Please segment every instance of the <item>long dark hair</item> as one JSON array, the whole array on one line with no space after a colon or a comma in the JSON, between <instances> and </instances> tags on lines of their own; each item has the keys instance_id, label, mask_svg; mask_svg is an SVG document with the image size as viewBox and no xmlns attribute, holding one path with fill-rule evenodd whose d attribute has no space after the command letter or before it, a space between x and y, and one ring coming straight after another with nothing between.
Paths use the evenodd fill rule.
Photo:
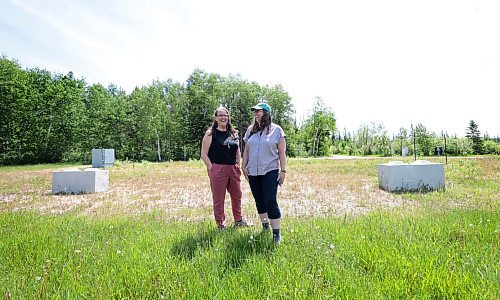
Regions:
<instances>
[{"instance_id":1,"label":"long dark hair","mask_svg":"<svg viewBox=\"0 0 500 300\"><path fill-rule=\"evenodd\" d=\"M238 131L233 128L232 127L230 120L230 117L228 109L222 106L220 106L215 110L214 115L216 117L218 116L218 112L220 111L224 111L227 113L228 117L227 127L227 131L230 132L230 133L232 137L236 137L238 132ZM211 133L208 135L214 135L216 134L216 130L218 126L218 124L216 120L215 119L211 127Z\"/></svg>"},{"instance_id":2,"label":"long dark hair","mask_svg":"<svg viewBox=\"0 0 500 300\"><path fill-rule=\"evenodd\" d=\"M261 121L261 126L254 118L254 122L251 130L251 134L255 134L255 133L263 131L267 129L267 133L268 135L271 127L272 119L270 112L269 112L266 110L261 110L263 111L263 115Z\"/></svg>"}]
</instances>

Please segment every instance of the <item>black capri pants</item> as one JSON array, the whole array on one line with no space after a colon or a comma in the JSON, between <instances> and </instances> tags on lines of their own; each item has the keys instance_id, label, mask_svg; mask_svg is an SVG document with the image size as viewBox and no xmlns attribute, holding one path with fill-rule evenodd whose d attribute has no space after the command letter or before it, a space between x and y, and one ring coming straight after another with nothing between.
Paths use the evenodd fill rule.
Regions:
<instances>
[{"instance_id":1,"label":"black capri pants","mask_svg":"<svg viewBox=\"0 0 500 300\"><path fill-rule=\"evenodd\" d=\"M259 214L267 213L269 219L276 219L281 218L281 214L279 206L277 202L277 195L278 181L279 170L276 169L268 172L264 175L252 176L248 176L250 185L251 191L256 203L257 210Z\"/></svg>"}]
</instances>

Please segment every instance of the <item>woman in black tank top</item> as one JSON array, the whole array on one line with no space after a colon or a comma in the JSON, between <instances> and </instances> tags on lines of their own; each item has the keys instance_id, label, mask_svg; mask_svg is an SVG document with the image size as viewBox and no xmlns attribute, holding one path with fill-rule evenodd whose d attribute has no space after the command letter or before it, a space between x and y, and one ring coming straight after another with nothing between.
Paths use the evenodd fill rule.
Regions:
<instances>
[{"instance_id":1,"label":"woman in black tank top","mask_svg":"<svg viewBox=\"0 0 500 300\"><path fill-rule=\"evenodd\" d=\"M215 119L212 127L207 130L203 138L201 150L201 157L207 168L212 193L214 213L214 218L219 229L226 229L226 217L224 211L224 205L226 190L229 192L231 199L231 205L233 216L235 226L246 226L249 224L243 218L241 201L242 195L240 178L241 174L240 165L241 155L240 153L238 132L231 127L228 109L220 106L215 112Z\"/></svg>"},{"instance_id":2,"label":"woman in black tank top","mask_svg":"<svg viewBox=\"0 0 500 300\"><path fill-rule=\"evenodd\" d=\"M208 153L208 156L211 162L214 163L226 165L236 165L236 158L239 145L238 134L229 132L228 130L224 131L220 131L220 130L216 128L212 129L212 133L211 135L212 139Z\"/></svg>"}]
</instances>

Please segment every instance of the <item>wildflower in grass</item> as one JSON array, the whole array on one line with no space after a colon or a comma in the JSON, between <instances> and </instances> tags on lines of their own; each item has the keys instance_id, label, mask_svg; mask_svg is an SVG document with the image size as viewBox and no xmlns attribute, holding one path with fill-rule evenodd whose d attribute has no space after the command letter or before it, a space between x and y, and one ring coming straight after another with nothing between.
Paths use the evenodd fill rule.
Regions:
<instances>
[{"instance_id":1,"label":"wildflower in grass","mask_svg":"<svg viewBox=\"0 0 500 300\"><path fill-rule=\"evenodd\" d=\"M37 276L36 279L36 281L39 281L43 278L41 276Z\"/></svg>"},{"instance_id":2,"label":"wildflower in grass","mask_svg":"<svg viewBox=\"0 0 500 300\"><path fill-rule=\"evenodd\" d=\"M329 248L330 246L330 249L334 250L335 249L335 245L333 243L331 244L330 244Z\"/></svg>"},{"instance_id":3,"label":"wildflower in grass","mask_svg":"<svg viewBox=\"0 0 500 300\"><path fill-rule=\"evenodd\" d=\"M123 252L121 250L117 250L117 254L121 254Z\"/></svg>"},{"instance_id":4,"label":"wildflower in grass","mask_svg":"<svg viewBox=\"0 0 500 300\"><path fill-rule=\"evenodd\" d=\"M78 250L78 249L73 252L77 253L81 253L81 250Z\"/></svg>"},{"instance_id":5,"label":"wildflower in grass","mask_svg":"<svg viewBox=\"0 0 500 300\"><path fill-rule=\"evenodd\" d=\"M473 227L473 223L472 225L470 222L469 227Z\"/></svg>"}]
</instances>

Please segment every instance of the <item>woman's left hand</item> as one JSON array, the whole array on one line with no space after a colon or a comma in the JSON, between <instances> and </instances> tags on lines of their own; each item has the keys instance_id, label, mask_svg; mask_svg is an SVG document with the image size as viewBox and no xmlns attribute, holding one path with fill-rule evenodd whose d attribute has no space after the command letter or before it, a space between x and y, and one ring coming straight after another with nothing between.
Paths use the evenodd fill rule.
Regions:
<instances>
[{"instance_id":1,"label":"woman's left hand","mask_svg":"<svg viewBox=\"0 0 500 300\"><path fill-rule=\"evenodd\" d=\"M278 183L280 186L284 183L286 175L286 173L282 172L280 172L278 178Z\"/></svg>"}]
</instances>

